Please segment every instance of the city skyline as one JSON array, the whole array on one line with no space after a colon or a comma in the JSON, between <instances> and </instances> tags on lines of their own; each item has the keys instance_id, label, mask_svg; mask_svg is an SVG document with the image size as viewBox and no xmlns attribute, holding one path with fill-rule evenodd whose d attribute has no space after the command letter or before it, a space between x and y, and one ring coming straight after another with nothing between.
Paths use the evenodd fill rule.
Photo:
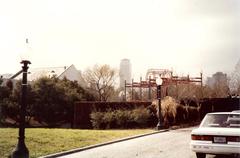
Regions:
<instances>
[{"instance_id":1,"label":"city skyline","mask_svg":"<svg viewBox=\"0 0 240 158\"><path fill-rule=\"evenodd\" d=\"M0 48L1 55L0 74L17 72L22 67L19 63L21 59L20 54L24 49L25 43L25 39L29 37L29 43L32 49L31 62L30 67L36 68L40 67L67 66L73 64L81 71L96 64L107 64L114 68L119 68L120 59L126 58L131 60L132 66L133 77L137 79L144 75L149 68L172 69L179 75L188 75L194 76L202 72L204 76L210 76L216 72L220 71L229 74L233 71L236 64L240 57L239 32L240 2L236 0L225 1L223 0L214 0L210 2L206 0L199 1L195 0L184 0L180 2L178 0L162 1L157 0L149 1L145 0L139 1L135 0L131 1L116 1L104 0L100 2L93 0L87 2L74 0L50 1L45 0L36 2L25 0L21 1L11 0L13 1L0 2L0 31L1 35L0 40L1 43Z\"/></svg>"}]
</instances>

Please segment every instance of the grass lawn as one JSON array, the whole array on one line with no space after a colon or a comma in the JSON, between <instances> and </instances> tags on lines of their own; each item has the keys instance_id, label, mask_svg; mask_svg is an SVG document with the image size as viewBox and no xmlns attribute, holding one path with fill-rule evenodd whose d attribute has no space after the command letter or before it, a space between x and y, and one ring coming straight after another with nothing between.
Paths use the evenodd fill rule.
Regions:
<instances>
[{"instance_id":1,"label":"grass lawn","mask_svg":"<svg viewBox=\"0 0 240 158\"><path fill-rule=\"evenodd\" d=\"M31 158L34 158L58 152L91 145L101 143L112 140L125 137L151 132L154 131L150 129L130 130L89 130L67 129L57 129L35 128L27 128L25 132L25 141L26 145L29 150ZM4 158L9 156L17 144L18 130L17 128L0 128L0 158Z\"/></svg>"}]
</instances>

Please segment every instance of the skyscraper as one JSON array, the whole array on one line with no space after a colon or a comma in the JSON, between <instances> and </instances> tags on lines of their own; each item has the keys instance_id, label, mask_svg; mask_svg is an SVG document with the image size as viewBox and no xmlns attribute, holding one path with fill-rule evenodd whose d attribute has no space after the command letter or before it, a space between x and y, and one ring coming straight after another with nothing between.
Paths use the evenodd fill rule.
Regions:
<instances>
[{"instance_id":1,"label":"skyscraper","mask_svg":"<svg viewBox=\"0 0 240 158\"><path fill-rule=\"evenodd\" d=\"M125 79L127 83L130 83L131 81L131 77L132 75L131 72L132 74L131 69L131 64L129 59L122 59L120 63L120 70L119 74L120 78L120 88L124 88L125 84Z\"/></svg>"}]
</instances>

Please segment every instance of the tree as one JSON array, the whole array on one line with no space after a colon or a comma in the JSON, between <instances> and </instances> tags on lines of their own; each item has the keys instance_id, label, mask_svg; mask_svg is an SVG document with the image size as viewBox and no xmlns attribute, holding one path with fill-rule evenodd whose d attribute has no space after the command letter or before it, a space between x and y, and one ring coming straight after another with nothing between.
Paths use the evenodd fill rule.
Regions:
<instances>
[{"instance_id":1,"label":"tree","mask_svg":"<svg viewBox=\"0 0 240 158\"><path fill-rule=\"evenodd\" d=\"M21 81L18 81L16 84L14 89L13 90L11 89L12 87L7 86L7 87L10 91L11 92L9 96L5 102L5 108L6 116L11 118L15 120L17 122L19 122L19 113L21 101L21 96L22 90L21 83L22 85ZM36 96L33 90L32 89L31 85L29 84L27 88L27 102L26 113L26 117L25 119L28 124L33 117L34 117L33 113L34 109L34 105Z\"/></svg>"},{"instance_id":2,"label":"tree","mask_svg":"<svg viewBox=\"0 0 240 158\"><path fill-rule=\"evenodd\" d=\"M98 99L98 101L107 101L111 97L114 92L115 78L116 80L117 75L116 71L113 69L108 65L95 65L95 66L86 70L83 77L86 82L87 84L88 82L88 88Z\"/></svg>"},{"instance_id":3,"label":"tree","mask_svg":"<svg viewBox=\"0 0 240 158\"><path fill-rule=\"evenodd\" d=\"M41 124L41 122L45 122L49 124L50 126L52 125L54 126L59 123L66 120L66 116L68 113L67 109L72 107L68 107L69 104L67 99L68 99L65 94L65 91L63 86L61 86L60 80L56 78L50 78L44 77L39 79L32 84L33 90L35 92L36 96L33 111L36 120L37 119Z\"/></svg>"},{"instance_id":4,"label":"tree","mask_svg":"<svg viewBox=\"0 0 240 158\"><path fill-rule=\"evenodd\" d=\"M29 123L33 118L42 124L44 122L51 126L58 125L62 123L70 123L73 119L73 106L76 101L85 100L94 100L94 97L85 90L74 81L70 81L65 78L62 80L54 77L50 78L46 77L42 77L35 81L30 84L28 84L27 97L26 117L26 121ZM16 83L16 87L11 91L11 86L0 87L0 120L9 117L13 119L18 122L19 118L19 107L21 98L21 81Z\"/></svg>"},{"instance_id":5,"label":"tree","mask_svg":"<svg viewBox=\"0 0 240 158\"><path fill-rule=\"evenodd\" d=\"M1 123L3 120L3 119L7 117L7 108L8 104L6 103L10 100L8 98L10 97L11 93L11 91L6 87L0 86L0 125Z\"/></svg>"},{"instance_id":6,"label":"tree","mask_svg":"<svg viewBox=\"0 0 240 158\"><path fill-rule=\"evenodd\" d=\"M70 123L73 119L73 108L74 104L76 101L85 100L94 100L94 97L92 96L80 86L79 85L76 81L71 81L65 78L61 80L55 77L50 78L44 77L35 81L32 85L32 89L34 93L35 97L33 106L33 111L32 111L35 118L36 119L40 122L45 122L49 125L51 126L55 126L64 123Z\"/></svg>"}]
</instances>

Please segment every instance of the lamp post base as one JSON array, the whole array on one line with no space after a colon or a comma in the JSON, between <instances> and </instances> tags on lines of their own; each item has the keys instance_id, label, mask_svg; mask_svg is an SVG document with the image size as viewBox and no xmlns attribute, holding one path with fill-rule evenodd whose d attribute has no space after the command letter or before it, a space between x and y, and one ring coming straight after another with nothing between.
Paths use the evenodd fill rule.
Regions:
<instances>
[{"instance_id":1,"label":"lamp post base","mask_svg":"<svg viewBox=\"0 0 240 158\"><path fill-rule=\"evenodd\" d=\"M159 121L156 127L157 130L160 130L164 128L164 127Z\"/></svg>"},{"instance_id":2,"label":"lamp post base","mask_svg":"<svg viewBox=\"0 0 240 158\"><path fill-rule=\"evenodd\" d=\"M29 152L24 142L18 142L17 146L16 147L13 151L11 157L12 158L29 158Z\"/></svg>"}]
</instances>

